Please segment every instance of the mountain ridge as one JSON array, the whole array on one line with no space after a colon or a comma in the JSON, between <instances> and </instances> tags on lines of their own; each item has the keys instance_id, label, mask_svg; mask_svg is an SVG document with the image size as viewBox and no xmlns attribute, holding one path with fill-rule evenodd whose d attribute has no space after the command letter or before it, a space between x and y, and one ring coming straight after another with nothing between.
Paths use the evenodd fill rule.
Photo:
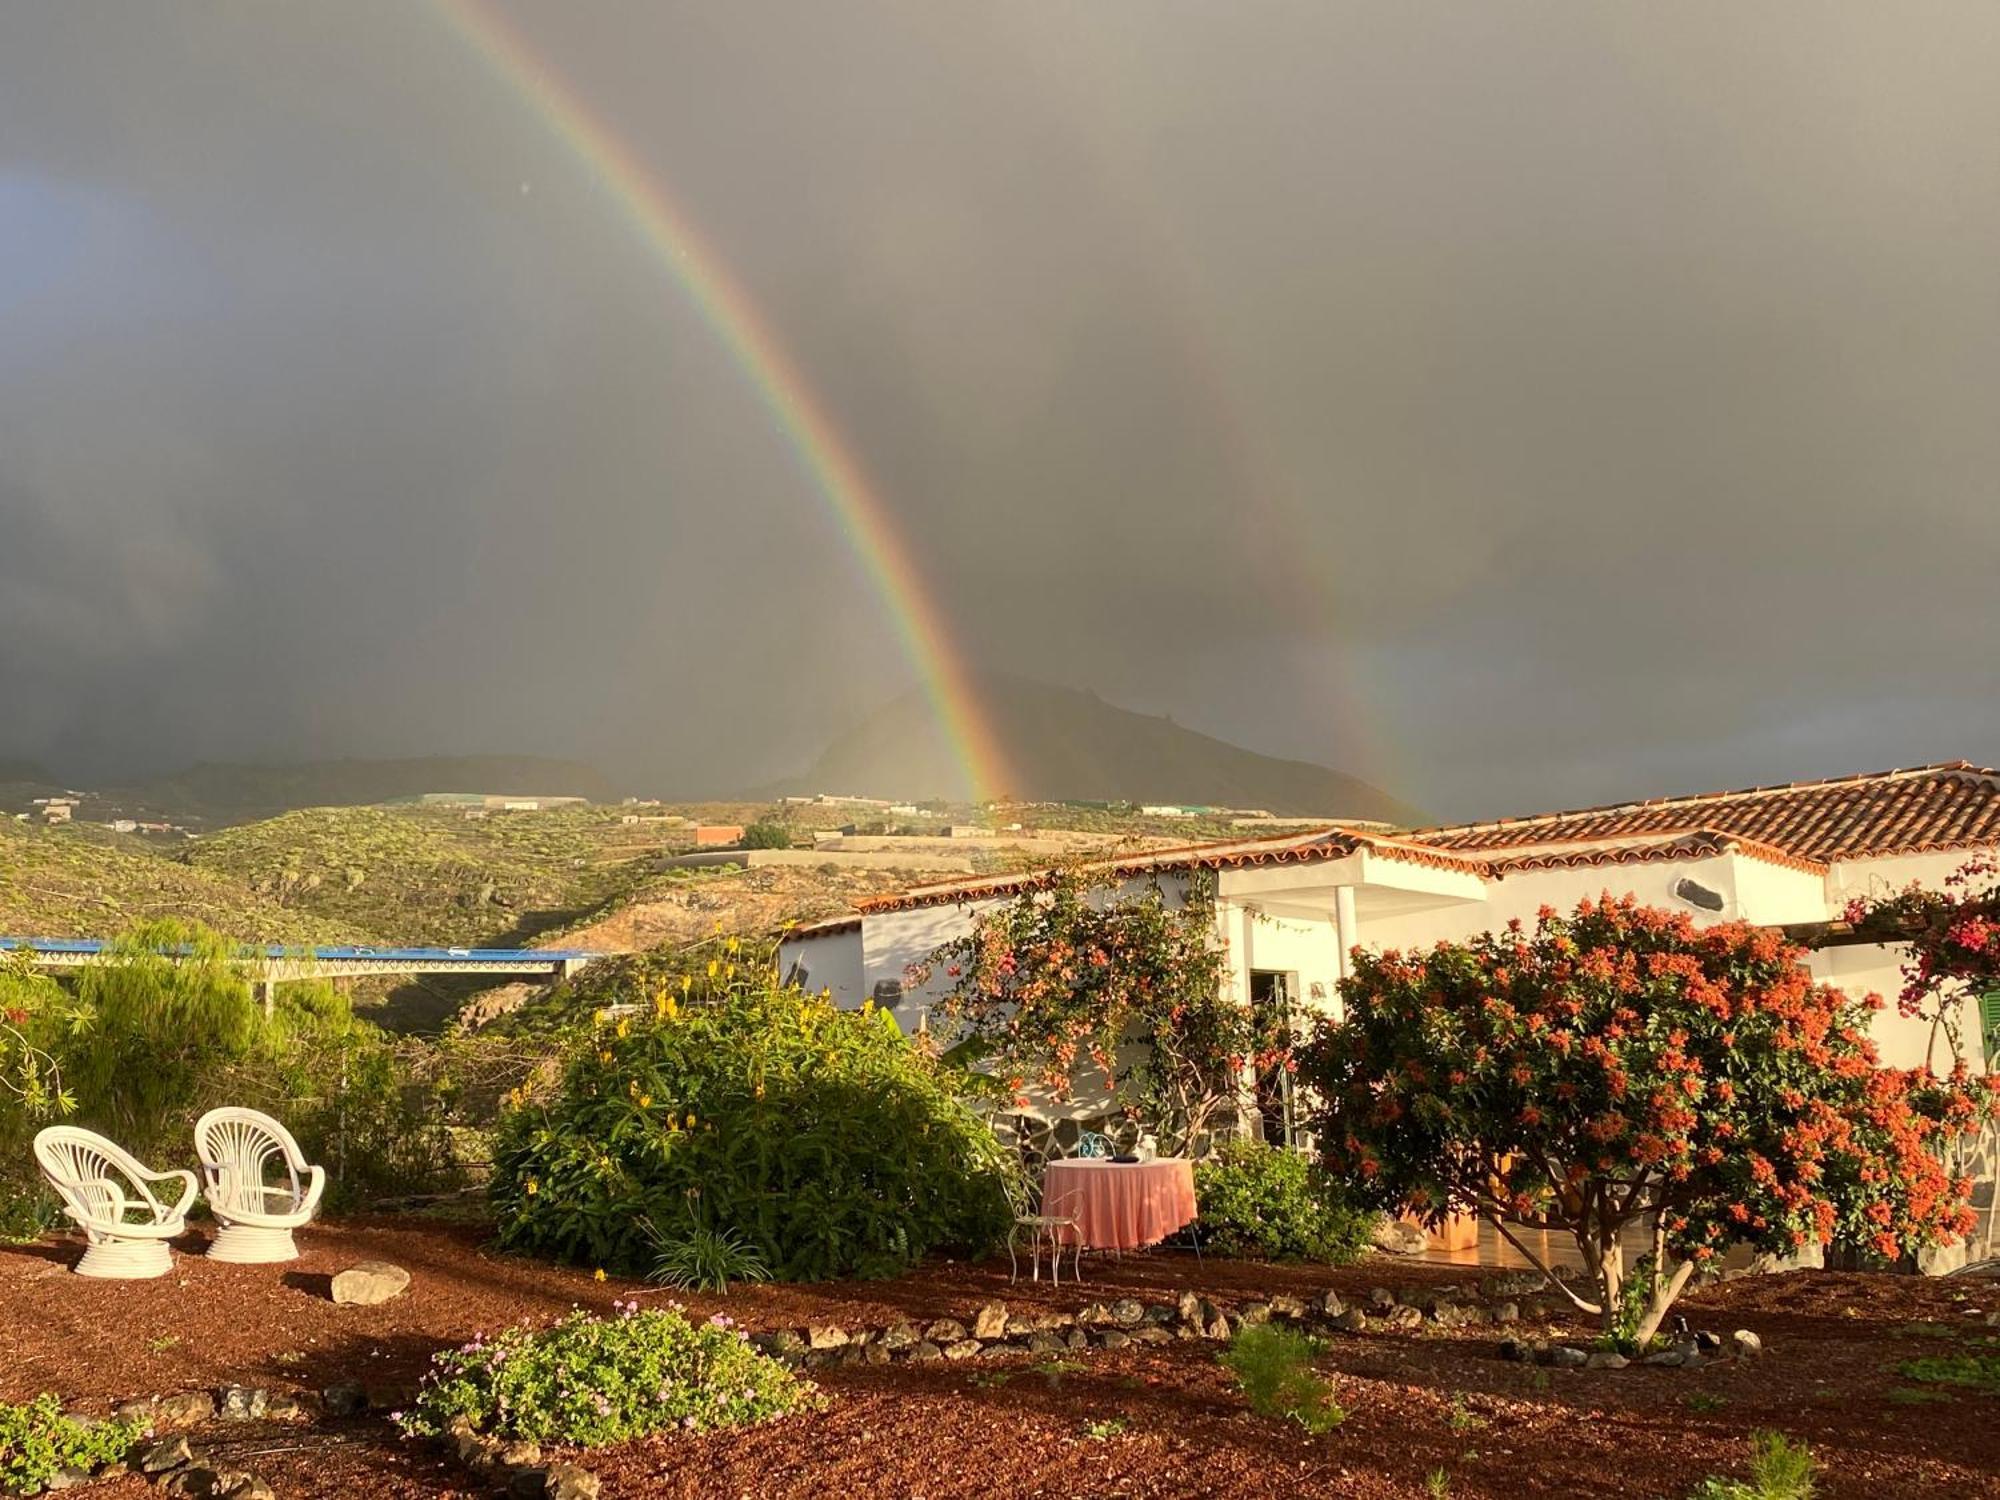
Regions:
<instances>
[{"instance_id":1,"label":"mountain ridge","mask_svg":"<svg viewBox=\"0 0 2000 1500\"><path fill-rule=\"evenodd\" d=\"M981 680L979 697L1020 785L988 790L1017 800L1114 801L1252 808L1284 816L1320 816L1412 826L1424 818L1419 810L1360 778L1315 763L1269 756L1176 724L1169 718L1118 707L1087 691L997 674ZM835 737L807 771L771 790L778 795L826 792L892 797L961 799L971 793L966 772L946 742L929 699L914 690L895 699Z\"/></svg>"}]
</instances>

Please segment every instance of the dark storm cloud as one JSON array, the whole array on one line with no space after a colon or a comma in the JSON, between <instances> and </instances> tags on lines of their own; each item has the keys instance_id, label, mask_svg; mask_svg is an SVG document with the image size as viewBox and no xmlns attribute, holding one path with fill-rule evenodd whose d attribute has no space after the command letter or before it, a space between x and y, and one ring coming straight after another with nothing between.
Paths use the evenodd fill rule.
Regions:
<instances>
[{"instance_id":1,"label":"dark storm cloud","mask_svg":"<svg viewBox=\"0 0 2000 1500\"><path fill-rule=\"evenodd\" d=\"M1994 759L2000 359L2000 25L1989 8L1169 5L511 6L523 34L671 188L753 293L875 476L971 654L992 665L1078 684L1259 748L1349 765L1442 814L1496 812L1961 755ZM185 756L523 750L581 754L670 791L782 772L907 677L879 604L743 376L595 179L427 8L75 5L10 11L0 39L0 747L110 771Z\"/></svg>"}]
</instances>

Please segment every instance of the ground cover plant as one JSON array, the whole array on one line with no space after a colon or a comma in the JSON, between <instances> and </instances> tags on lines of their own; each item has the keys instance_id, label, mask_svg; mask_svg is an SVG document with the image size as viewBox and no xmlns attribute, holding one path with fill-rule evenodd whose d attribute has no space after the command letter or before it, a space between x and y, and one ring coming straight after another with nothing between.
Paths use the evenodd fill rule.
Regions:
<instances>
[{"instance_id":1,"label":"ground cover plant","mask_svg":"<svg viewBox=\"0 0 2000 1500\"><path fill-rule=\"evenodd\" d=\"M1901 1363L1897 1368L1900 1376L1923 1384L1961 1387L1992 1396L2000 1396L2000 1351L1985 1352L1969 1351L1962 1353L1925 1357Z\"/></svg>"},{"instance_id":2,"label":"ground cover plant","mask_svg":"<svg viewBox=\"0 0 2000 1500\"><path fill-rule=\"evenodd\" d=\"M704 1232L731 1235L777 1278L793 1280L896 1273L936 1248L985 1249L1006 1230L1008 1157L991 1131L954 1091L954 1075L904 1038L891 1015L872 1006L851 1012L777 981L763 963L744 964L730 941L695 974L633 996L638 1014L610 1014L576 1049L553 1098L520 1102L502 1125L492 1187L505 1246L642 1275L654 1269L663 1245Z\"/></svg>"},{"instance_id":3,"label":"ground cover plant","mask_svg":"<svg viewBox=\"0 0 2000 1500\"><path fill-rule=\"evenodd\" d=\"M666 1431L700 1432L742 1427L790 1412L816 1400L816 1389L783 1364L751 1347L744 1334L721 1315L697 1323L676 1306L642 1310L633 1302L606 1319L579 1311L553 1326L538 1329L516 1326L436 1355L412 1405L396 1419L409 1435L443 1436L460 1420L489 1435L592 1447Z\"/></svg>"},{"instance_id":4,"label":"ground cover plant","mask_svg":"<svg viewBox=\"0 0 2000 1500\"><path fill-rule=\"evenodd\" d=\"M12 1492L34 1492L50 1485L66 1469L88 1472L125 1458L138 1441L142 1430L138 1423L78 1421L65 1415L60 1399L54 1393L45 1393L23 1404L0 1402L0 1487Z\"/></svg>"},{"instance_id":5,"label":"ground cover plant","mask_svg":"<svg viewBox=\"0 0 2000 1500\"><path fill-rule=\"evenodd\" d=\"M1279 1022L1226 992L1227 953L1213 942L1213 891L1195 881L1177 903L1157 885L1120 897L1111 884L1064 870L1002 906L983 912L967 935L942 945L909 972L912 988L942 972L950 983L937 1008L941 1017L964 1028L980 1049L980 1063L1017 1095L1032 1080L1060 1100L1071 1097L1080 1074L1088 1073L1157 1139L1162 1154L1187 1154L1242 1096L1246 1066L1288 1067L1290 1041Z\"/></svg>"},{"instance_id":6,"label":"ground cover plant","mask_svg":"<svg viewBox=\"0 0 2000 1500\"><path fill-rule=\"evenodd\" d=\"M1571 1235L1595 1285L1594 1297L1563 1290L1625 1348L1644 1346L1693 1274L1736 1243L1779 1254L1839 1239L1888 1260L1968 1231L1970 1181L1947 1172L1939 1151L1992 1114L1993 1091L1968 1079L1881 1069L1866 1035L1869 1005L1811 981L1799 950L1769 931L1731 923L1697 929L1689 918L1608 899L1584 903L1567 919L1545 908L1534 931L1511 928L1417 953L1356 954L1354 976L1342 982L1347 1022L1323 1027L1305 1050L1302 1075L1320 1100L1314 1123L1327 1168L1353 1183L1359 1201L1439 1219L1454 1210L1480 1213L1537 1265L1517 1227ZM1642 1225L1653 1248L1640 1266L1626 1267L1620 1236Z\"/></svg>"},{"instance_id":7,"label":"ground cover plant","mask_svg":"<svg viewBox=\"0 0 2000 1500\"><path fill-rule=\"evenodd\" d=\"M1195 1165L1196 1196L1201 1209L1197 1228L1205 1252L1277 1260L1304 1260L1335 1264L1349 1264L1367 1250L1377 1214L1347 1204L1339 1184L1303 1152L1250 1139L1229 1139Z\"/></svg>"},{"instance_id":8,"label":"ground cover plant","mask_svg":"<svg viewBox=\"0 0 2000 1500\"><path fill-rule=\"evenodd\" d=\"M1313 1361L1321 1351L1318 1343L1302 1333L1267 1323L1244 1326L1235 1333L1228 1350L1218 1357L1235 1378L1251 1410L1262 1416L1291 1421L1314 1433L1328 1432L1345 1420L1347 1415L1334 1398L1332 1386L1315 1371Z\"/></svg>"}]
</instances>

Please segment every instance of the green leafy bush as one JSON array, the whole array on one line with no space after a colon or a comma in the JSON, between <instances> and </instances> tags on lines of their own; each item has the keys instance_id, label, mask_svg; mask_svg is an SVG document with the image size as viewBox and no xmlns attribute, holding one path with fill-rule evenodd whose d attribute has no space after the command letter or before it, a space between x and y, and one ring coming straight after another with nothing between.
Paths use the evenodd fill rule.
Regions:
<instances>
[{"instance_id":1,"label":"green leafy bush","mask_svg":"<svg viewBox=\"0 0 2000 1500\"><path fill-rule=\"evenodd\" d=\"M1353 1262L1367 1249L1377 1215L1346 1203L1339 1184L1303 1153L1255 1140L1231 1139L1194 1166L1203 1250L1229 1256L1307 1260L1337 1265Z\"/></svg>"},{"instance_id":2,"label":"green leafy bush","mask_svg":"<svg viewBox=\"0 0 2000 1500\"><path fill-rule=\"evenodd\" d=\"M746 827L739 843L743 849L790 849L794 844L793 830L785 823L769 820L752 823Z\"/></svg>"},{"instance_id":3,"label":"green leafy bush","mask_svg":"<svg viewBox=\"0 0 2000 1500\"><path fill-rule=\"evenodd\" d=\"M692 1324L678 1306L640 1311L635 1301L606 1319L579 1312L546 1329L517 1326L436 1355L412 1406L394 1418L411 1435L443 1436L462 1418L479 1431L496 1436L592 1447L670 1430L707 1431L740 1427L779 1416L817 1400L816 1388L780 1362L754 1349L725 1316Z\"/></svg>"},{"instance_id":4,"label":"green leafy bush","mask_svg":"<svg viewBox=\"0 0 2000 1500\"><path fill-rule=\"evenodd\" d=\"M671 990L638 995L646 1010L607 1021L574 1053L554 1098L521 1104L502 1124L491 1187L507 1248L643 1274L653 1262L646 1226L668 1240L698 1229L732 1233L782 1280L896 1274L936 1247L981 1249L999 1241L1010 1220L1003 1186L1009 1158L994 1136L953 1090L949 1073L903 1038L890 1015L871 1007L849 1012L775 981L762 965L740 973L728 955L711 959L701 1002L685 1003Z\"/></svg>"},{"instance_id":5,"label":"green leafy bush","mask_svg":"<svg viewBox=\"0 0 2000 1500\"><path fill-rule=\"evenodd\" d=\"M10 1492L33 1492L45 1487L64 1469L90 1471L123 1459L138 1441L141 1431L139 1424L119 1422L81 1422L66 1416L56 1395L45 1393L24 1404L0 1403L0 1487Z\"/></svg>"},{"instance_id":6,"label":"green leafy bush","mask_svg":"<svg viewBox=\"0 0 2000 1500\"><path fill-rule=\"evenodd\" d=\"M1711 1476L1693 1491L1692 1500L1812 1500L1815 1490L1816 1465L1806 1445L1773 1431L1760 1431L1752 1434L1751 1478L1747 1481Z\"/></svg>"},{"instance_id":7,"label":"green leafy bush","mask_svg":"<svg viewBox=\"0 0 2000 1500\"><path fill-rule=\"evenodd\" d=\"M1328 1432L1345 1421L1346 1412L1334 1399L1331 1385L1314 1371L1313 1362L1321 1347L1314 1339L1269 1323L1241 1327L1220 1359L1235 1377L1252 1411L1263 1416L1295 1421L1312 1433Z\"/></svg>"}]
</instances>

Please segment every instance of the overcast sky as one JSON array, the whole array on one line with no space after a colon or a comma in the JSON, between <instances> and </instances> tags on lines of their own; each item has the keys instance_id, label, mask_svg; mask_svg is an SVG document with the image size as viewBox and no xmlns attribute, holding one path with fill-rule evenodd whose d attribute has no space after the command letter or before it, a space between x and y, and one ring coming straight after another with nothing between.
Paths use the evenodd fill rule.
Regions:
<instances>
[{"instance_id":1,"label":"overcast sky","mask_svg":"<svg viewBox=\"0 0 2000 1500\"><path fill-rule=\"evenodd\" d=\"M1182 3L561 3L497 7L683 207L757 303L880 488L970 658L1078 687L1256 748L1354 770L1444 817L1511 812L1954 758L2000 760L2000 9L1988 5ZM577 754L662 792L711 790L800 767L830 733L911 683L883 606L753 387L604 185L433 5L70 4L0 10L0 748L96 777L188 759L487 751Z\"/></svg>"}]
</instances>

